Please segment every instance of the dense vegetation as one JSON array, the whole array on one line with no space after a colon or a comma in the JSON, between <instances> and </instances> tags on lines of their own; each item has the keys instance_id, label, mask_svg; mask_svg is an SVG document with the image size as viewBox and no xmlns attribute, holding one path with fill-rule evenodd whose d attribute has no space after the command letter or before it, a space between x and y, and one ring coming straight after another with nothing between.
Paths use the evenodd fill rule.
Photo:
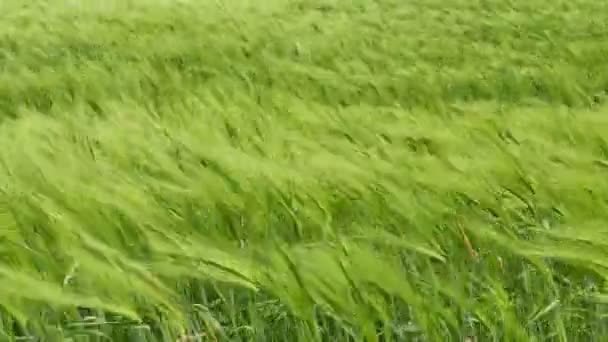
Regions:
<instances>
[{"instance_id":1,"label":"dense vegetation","mask_svg":"<svg viewBox=\"0 0 608 342\"><path fill-rule=\"evenodd\" d=\"M0 340L85 341L458 341L468 336L483 341L596 341L608 335L606 282L608 269L608 2L591 0L261 0L201 1L121 0L107 1L31 0L0 3Z\"/></svg>"}]
</instances>

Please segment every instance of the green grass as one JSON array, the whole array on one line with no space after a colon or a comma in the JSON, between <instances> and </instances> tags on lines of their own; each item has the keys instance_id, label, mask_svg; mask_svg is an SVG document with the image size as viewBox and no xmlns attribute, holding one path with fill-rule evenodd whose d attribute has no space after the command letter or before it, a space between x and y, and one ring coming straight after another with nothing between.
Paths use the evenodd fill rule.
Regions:
<instances>
[{"instance_id":1,"label":"green grass","mask_svg":"<svg viewBox=\"0 0 608 342\"><path fill-rule=\"evenodd\" d=\"M608 2L591 0L422 0L108 1L33 0L0 2L0 341L187 341L308 341L459 341L469 335L480 341L600 341L608 337L608 124Z\"/></svg>"}]
</instances>

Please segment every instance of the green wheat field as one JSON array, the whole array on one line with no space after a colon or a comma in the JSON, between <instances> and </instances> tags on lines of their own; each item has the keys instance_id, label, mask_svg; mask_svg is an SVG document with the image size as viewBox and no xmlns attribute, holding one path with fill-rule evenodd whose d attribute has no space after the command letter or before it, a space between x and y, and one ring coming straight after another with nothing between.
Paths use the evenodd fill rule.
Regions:
<instances>
[{"instance_id":1,"label":"green wheat field","mask_svg":"<svg viewBox=\"0 0 608 342\"><path fill-rule=\"evenodd\" d=\"M0 3L0 341L100 342L271 341L608 341L608 1L586 0L77 0L7 0Z\"/></svg>"}]
</instances>

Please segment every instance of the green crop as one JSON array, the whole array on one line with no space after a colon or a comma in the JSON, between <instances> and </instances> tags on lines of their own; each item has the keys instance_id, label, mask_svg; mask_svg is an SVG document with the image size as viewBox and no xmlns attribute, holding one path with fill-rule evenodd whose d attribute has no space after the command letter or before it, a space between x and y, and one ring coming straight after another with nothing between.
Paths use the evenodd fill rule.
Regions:
<instances>
[{"instance_id":1,"label":"green crop","mask_svg":"<svg viewBox=\"0 0 608 342\"><path fill-rule=\"evenodd\" d=\"M0 3L0 341L602 341L608 334L608 127L608 2L587 0L419 0L271 0L189 1L133 0L125 1L13 0Z\"/></svg>"}]
</instances>

